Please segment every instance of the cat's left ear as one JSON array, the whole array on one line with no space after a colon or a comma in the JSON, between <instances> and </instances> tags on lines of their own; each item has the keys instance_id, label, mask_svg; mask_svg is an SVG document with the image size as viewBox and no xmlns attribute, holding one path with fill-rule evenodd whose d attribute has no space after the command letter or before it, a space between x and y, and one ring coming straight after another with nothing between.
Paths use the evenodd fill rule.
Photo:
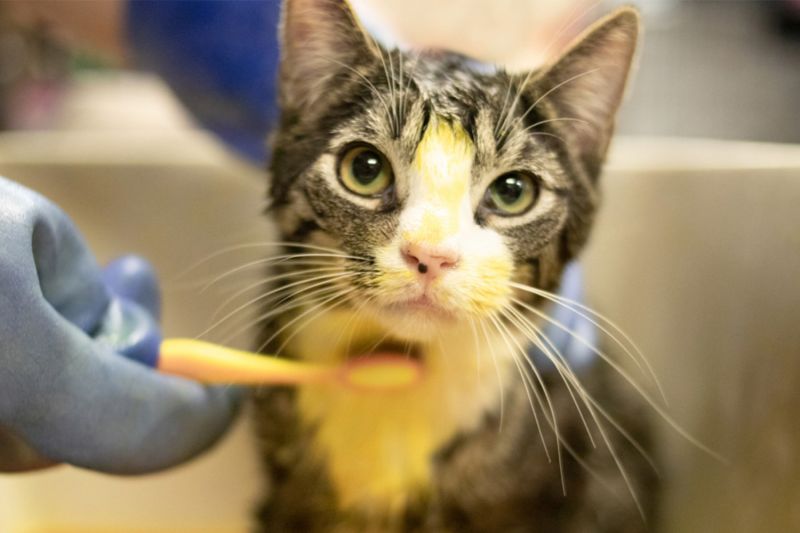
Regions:
<instances>
[{"instance_id":1,"label":"cat's left ear","mask_svg":"<svg viewBox=\"0 0 800 533\"><path fill-rule=\"evenodd\" d=\"M379 54L377 46L362 27L349 3L345 0L285 0L282 15L282 50L280 80L280 91L283 105L296 109L308 110L335 87L336 77Z\"/></svg>"},{"instance_id":2,"label":"cat's left ear","mask_svg":"<svg viewBox=\"0 0 800 533\"><path fill-rule=\"evenodd\" d=\"M560 120L553 121L553 127L577 152L594 178L599 171L614 129L615 116L624 95L626 84L636 48L640 26L638 12L632 7L622 7L593 25L551 66L544 71L535 84L536 93L528 96L536 100L547 102Z\"/></svg>"}]
</instances>

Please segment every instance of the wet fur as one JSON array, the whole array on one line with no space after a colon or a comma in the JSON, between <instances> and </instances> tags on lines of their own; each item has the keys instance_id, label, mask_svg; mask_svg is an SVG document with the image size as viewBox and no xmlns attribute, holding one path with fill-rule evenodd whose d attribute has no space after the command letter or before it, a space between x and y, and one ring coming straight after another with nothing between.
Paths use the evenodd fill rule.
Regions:
<instances>
[{"instance_id":1,"label":"wet fur","mask_svg":"<svg viewBox=\"0 0 800 533\"><path fill-rule=\"evenodd\" d=\"M613 127L613 117L624 87L624 75L598 110L582 107L581 100L597 98L590 83L563 83L592 69L596 49L612 46L624 36L634 41L638 23L633 11L625 11L606 24L604 32L594 32L551 68L525 75L477 69L471 60L453 53L384 51L358 33L357 23L343 3L333 0L294 0L286 6L284 34L285 48L281 78L282 121L272 141L270 208L285 241L328 246L368 259L395 234L403 199L387 195L372 210L342 201L317 167L321 158L334 156L346 144L360 138L409 161L433 116L461 125L475 144L473 188L500 170L523 168L548 176L546 192L554 198L552 209L522 224L493 221L491 214L477 209L475 222L501 233L513 256L514 280L546 291L556 291L564 266L576 256L588 238L598 201L597 182ZM255 394L256 416L267 481L266 496L258 514L261 531L480 531L633 532L647 529L612 458L594 429L597 448L591 447L584 426L561 379L554 374L544 376L562 436L584 464L564 454L565 497L557 465L547 461L522 380L509 380L503 386L503 421L497 402L480 414L480 424L456 433L430 457L433 475L430 485L410 494L404 510L382 513L342 507L324 458L314 446L316 424L302 418L294 388L263 388ZM626 392L607 368L598 365L579 376L581 382L643 447L649 448L649 435L639 400ZM656 483L651 467L617 432L608 433L620 455L647 517L652 519ZM289 310L265 324L259 344L261 349L295 357L274 334L298 312ZM323 30L307 25L316 16L333 20L319 47L330 57L304 58L296 42ZM346 264L352 286L364 291L375 290L374 270L367 264ZM626 48L601 66L628 70L632 51ZM543 300L526 292L515 296L540 308ZM543 432L550 452L557 448L552 430ZM592 124L561 121L574 116ZM286 247L288 252L303 252L301 248Z\"/></svg>"}]
</instances>

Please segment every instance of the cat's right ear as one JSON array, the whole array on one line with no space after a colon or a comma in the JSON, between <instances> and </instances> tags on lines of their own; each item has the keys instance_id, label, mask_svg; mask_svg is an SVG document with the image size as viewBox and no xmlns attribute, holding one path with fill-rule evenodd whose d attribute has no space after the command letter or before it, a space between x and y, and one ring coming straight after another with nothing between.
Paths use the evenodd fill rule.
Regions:
<instances>
[{"instance_id":1,"label":"cat's right ear","mask_svg":"<svg viewBox=\"0 0 800 533\"><path fill-rule=\"evenodd\" d=\"M374 42L361 26L347 0L286 0L283 7L281 31L282 45L280 89L283 105L297 109L310 109L331 89L336 77L347 70L354 68L366 59L379 53Z\"/></svg>"}]
</instances>

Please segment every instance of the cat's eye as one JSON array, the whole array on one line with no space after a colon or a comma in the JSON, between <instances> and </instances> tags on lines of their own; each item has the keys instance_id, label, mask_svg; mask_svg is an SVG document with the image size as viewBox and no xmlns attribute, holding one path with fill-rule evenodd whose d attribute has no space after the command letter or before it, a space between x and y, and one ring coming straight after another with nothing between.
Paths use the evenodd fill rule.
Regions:
<instances>
[{"instance_id":1,"label":"cat's eye","mask_svg":"<svg viewBox=\"0 0 800 533\"><path fill-rule=\"evenodd\" d=\"M492 209L500 215L509 216L521 215L527 211L535 202L538 196L538 184L532 176L521 172L511 172L502 175L493 181L487 191L487 201Z\"/></svg>"},{"instance_id":2,"label":"cat's eye","mask_svg":"<svg viewBox=\"0 0 800 533\"><path fill-rule=\"evenodd\" d=\"M376 149L370 146L360 145L348 149L340 159L338 172L340 180L345 187L351 191L362 196L373 197L378 196L391 186L394 178L392 168L386 157Z\"/></svg>"}]
</instances>

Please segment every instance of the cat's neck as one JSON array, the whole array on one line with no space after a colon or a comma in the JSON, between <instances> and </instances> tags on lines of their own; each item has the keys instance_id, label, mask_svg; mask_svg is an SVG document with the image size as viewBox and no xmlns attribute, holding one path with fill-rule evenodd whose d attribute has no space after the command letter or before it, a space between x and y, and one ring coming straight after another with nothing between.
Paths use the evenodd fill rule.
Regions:
<instances>
[{"instance_id":1,"label":"cat's neck","mask_svg":"<svg viewBox=\"0 0 800 533\"><path fill-rule=\"evenodd\" d=\"M494 346L481 330L465 324L446 328L436 337L415 344L416 356L422 359L423 379L416 386L398 391L361 391L337 387L306 386L300 389L299 404L301 415L306 423L316 425L315 450L329 459L329 473L345 505L387 508L405 505L415 489L426 485L430 478L432 456L459 433L478 427L487 412L497 410L501 397L501 391L516 375L509 372L508 348L495 340ZM378 343L386 332L373 322L358 318L345 311L324 314L317 317L290 341L290 351L295 357L322 362L340 362L353 347Z\"/></svg>"}]
</instances>

